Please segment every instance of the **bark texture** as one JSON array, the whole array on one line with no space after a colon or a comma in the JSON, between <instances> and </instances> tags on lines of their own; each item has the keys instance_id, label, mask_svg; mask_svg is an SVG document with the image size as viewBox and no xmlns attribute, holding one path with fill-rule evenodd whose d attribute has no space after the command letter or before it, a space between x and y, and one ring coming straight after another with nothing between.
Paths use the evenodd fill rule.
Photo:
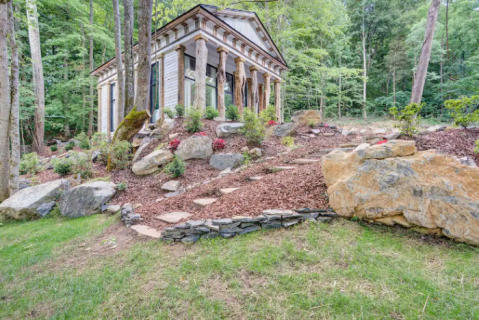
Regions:
<instances>
[{"instance_id":1,"label":"bark texture","mask_svg":"<svg viewBox=\"0 0 479 320\"><path fill-rule=\"evenodd\" d=\"M247 108L251 110L252 108L252 82L251 78L247 78Z\"/></svg>"},{"instance_id":2,"label":"bark texture","mask_svg":"<svg viewBox=\"0 0 479 320\"><path fill-rule=\"evenodd\" d=\"M259 112L263 111L264 107L263 105L264 101L263 94L263 84L259 84L258 87L258 95L259 99L258 112Z\"/></svg>"},{"instance_id":3,"label":"bark texture","mask_svg":"<svg viewBox=\"0 0 479 320\"><path fill-rule=\"evenodd\" d=\"M196 43L196 68L195 91L195 102L194 106L200 110L204 113L206 109L206 72L208 51L206 45L207 39L203 36L195 37Z\"/></svg>"},{"instance_id":4,"label":"bark texture","mask_svg":"<svg viewBox=\"0 0 479 320\"><path fill-rule=\"evenodd\" d=\"M90 102L89 115L88 136L91 137L93 133L93 121L94 99L94 82L93 84L94 78L90 77L89 81L90 85L89 92L89 98ZM90 72L94 71L94 67L93 44L93 0L90 0L90 37L89 58Z\"/></svg>"},{"instance_id":5,"label":"bark texture","mask_svg":"<svg viewBox=\"0 0 479 320\"><path fill-rule=\"evenodd\" d=\"M259 100L258 85L258 76L257 74L258 68L254 66L250 67L251 87L252 85L251 96L251 109L256 112L258 111Z\"/></svg>"},{"instance_id":6,"label":"bark texture","mask_svg":"<svg viewBox=\"0 0 479 320\"><path fill-rule=\"evenodd\" d=\"M430 8L429 8L424 41L422 47L421 55L419 61L415 75L415 80L412 89L411 98L410 103L421 103L422 96L428 68L431 52L432 44L434 36L435 28L439 10L440 4L440 0L432 0Z\"/></svg>"},{"instance_id":7,"label":"bark texture","mask_svg":"<svg viewBox=\"0 0 479 320\"><path fill-rule=\"evenodd\" d=\"M186 49L183 45L178 45L176 49L178 57L178 105L185 105L185 81L184 72L185 64L184 53Z\"/></svg>"},{"instance_id":8,"label":"bark texture","mask_svg":"<svg viewBox=\"0 0 479 320\"><path fill-rule=\"evenodd\" d=\"M133 0L124 0L124 43L125 47L124 52L125 83L125 91L124 114L128 114L133 108L134 104L134 72L133 49L133 21L134 17L133 10Z\"/></svg>"},{"instance_id":9,"label":"bark texture","mask_svg":"<svg viewBox=\"0 0 479 320\"><path fill-rule=\"evenodd\" d=\"M33 150L39 153L42 153L44 148L44 121L45 107L44 84L43 68L40 43L40 38L38 22L38 15L37 11L36 0L26 0L26 7L28 22L28 26L29 40L31 53L33 80L33 89L35 97L35 106L36 104L34 119L34 125Z\"/></svg>"},{"instance_id":10,"label":"bark texture","mask_svg":"<svg viewBox=\"0 0 479 320\"><path fill-rule=\"evenodd\" d=\"M244 96L246 80L246 75L244 67L244 62L246 61L242 58L240 58L239 57L235 59L236 66L235 77L235 87L234 96L235 104L237 107L240 115L244 114L243 113L244 100Z\"/></svg>"},{"instance_id":11,"label":"bark texture","mask_svg":"<svg viewBox=\"0 0 479 320\"><path fill-rule=\"evenodd\" d=\"M138 20L139 24L138 39L138 58L137 89L135 103L136 109L140 111L149 109L151 73L151 28L152 6L152 0L139 0Z\"/></svg>"},{"instance_id":12,"label":"bark texture","mask_svg":"<svg viewBox=\"0 0 479 320\"><path fill-rule=\"evenodd\" d=\"M277 79L277 80L274 81L274 86L275 100L276 116L278 121L281 121L281 81Z\"/></svg>"},{"instance_id":13,"label":"bark texture","mask_svg":"<svg viewBox=\"0 0 479 320\"><path fill-rule=\"evenodd\" d=\"M270 105L271 84L271 79L270 74L265 73L263 74L264 86L264 100L263 105L265 109Z\"/></svg>"},{"instance_id":14,"label":"bark texture","mask_svg":"<svg viewBox=\"0 0 479 320\"><path fill-rule=\"evenodd\" d=\"M224 92L226 80L226 64L228 53L228 48L220 47L216 50L219 54L219 60L217 80L218 80L218 92L217 96L218 104L219 117L225 119L225 97Z\"/></svg>"},{"instance_id":15,"label":"bark texture","mask_svg":"<svg viewBox=\"0 0 479 320\"><path fill-rule=\"evenodd\" d=\"M113 2L115 28L114 32L115 36L115 52L116 62L117 80L118 78L117 85L118 98L117 103L117 119L116 123L120 123L123 119L125 110L124 106L125 84L123 74L122 48L121 39L121 23L119 5L118 0L112 0Z\"/></svg>"}]
</instances>

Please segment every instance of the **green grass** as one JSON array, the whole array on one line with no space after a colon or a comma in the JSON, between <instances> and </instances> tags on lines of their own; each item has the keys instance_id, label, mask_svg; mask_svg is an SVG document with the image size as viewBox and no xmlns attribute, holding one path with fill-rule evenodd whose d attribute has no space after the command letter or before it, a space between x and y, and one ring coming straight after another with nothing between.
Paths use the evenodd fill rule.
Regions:
<instances>
[{"instance_id":1,"label":"green grass","mask_svg":"<svg viewBox=\"0 0 479 320\"><path fill-rule=\"evenodd\" d=\"M229 240L217 239L200 241L193 245L171 245L158 241L143 241L102 231L119 218L98 215L69 221L58 217L26 222L8 223L0 228L0 319L304 319L479 319L479 249L445 240L433 241L405 230L365 226L340 219L331 225L304 225L291 229L255 233ZM120 227L115 231L125 234Z\"/></svg>"}]
</instances>

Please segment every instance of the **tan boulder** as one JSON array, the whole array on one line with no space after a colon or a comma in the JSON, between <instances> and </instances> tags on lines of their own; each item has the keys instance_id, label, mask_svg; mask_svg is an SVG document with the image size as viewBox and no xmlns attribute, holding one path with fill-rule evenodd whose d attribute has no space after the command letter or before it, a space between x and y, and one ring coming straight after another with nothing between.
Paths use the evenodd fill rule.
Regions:
<instances>
[{"instance_id":1,"label":"tan boulder","mask_svg":"<svg viewBox=\"0 0 479 320\"><path fill-rule=\"evenodd\" d=\"M323 157L323 172L328 189L330 205L339 215L346 217L357 217L364 220L389 225L397 224L423 232L436 234L438 230L444 235L461 242L479 245L479 169L461 164L455 157L441 154L433 150L417 152L413 141L396 141L374 146L361 145L350 153L334 151Z\"/></svg>"},{"instance_id":2,"label":"tan boulder","mask_svg":"<svg viewBox=\"0 0 479 320\"><path fill-rule=\"evenodd\" d=\"M316 124L320 123L322 121L320 112L317 110L299 110L301 111L296 111L291 118L292 122L308 124L311 121L315 123Z\"/></svg>"}]
</instances>

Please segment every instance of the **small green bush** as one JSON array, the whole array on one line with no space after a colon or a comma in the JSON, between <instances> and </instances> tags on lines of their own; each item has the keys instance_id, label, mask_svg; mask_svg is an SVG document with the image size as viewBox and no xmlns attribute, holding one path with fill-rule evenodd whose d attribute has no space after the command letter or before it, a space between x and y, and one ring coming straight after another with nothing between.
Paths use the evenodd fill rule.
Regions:
<instances>
[{"instance_id":1,"label":"small green bush","mask_svg":"<svg viewBox=\"0 0 479 320\"><path fill-rule=\"evenodd\" d=\"M60 174L58 175L64 176L72 173L71 166L72 168L72 160L69 158L65 158L67 157L59 159L54 163L54 172Z\"/></svg>"},{"instance_id":2,"label":"small green bush","mask_svg":"<svg viewBox=\"0 0 479 320\"><path fill-rule=\"evenodd\" d=\"M90 143L90 142L87 135L83 132L82 132L76 136L75 139L79 141L79 145L81 149L89 150L91 148Z\"/></svg>"},{"instance_id":3,"label":"small green bush","mask_svg":"<svg viewBox=\"0 0 479 320\"><path fill-rule=\"evenodd\" d=\"M308 125L310 128L314 128L317 124L317 121L313 119L309 119L308 121Z\"/></svg>"},{"instance_id":4,"label":"small green bush","mask_svg":"<svg viewBox=\"0 0 479 320\"><path fill-rule=\"evenodd\" d=\"M201 121L202 114L200 110L197 109L192 107L189 111L186 126L186 130L191 133L195 133L200 131L203 126L203 124Z\"/></svg>"},{"instance_id":5,"label":"small green bush","mask_svg":"<svg viewBox=\"0 0 479 320\"><path fill-rule=\"evenodd\" d=\"M282 138L281 144L286 146L287 147L291 149L295 148L295 139L293 137L289 136L286 136Z\"/></svg>"},{"instance_id":6,"label":"small green bush","mask_svg":"<svg viewBox=\"0 0 479 320\"><path fill-rule=\"evenodd\" d=\"M185 161L181 158L175 155L172 161L165 167L164 172L173 178L176 178L184 174L186 170L186 165Z\"/></svg>"},{"instance_id":7,"label":"small green bush","mask_svg":"<svg viewBox=\"0 0 479 320\"><path fill-rule=\"evenodd\" d=\"M274 106L273 105L269 105L268 107L260 112L260 119L261 119L263 123L267 123L272 120L275 121L277 120L276 114L276 110Z\"/></svg>"},{"instance_id":8,"label":"small green bush","mask_svg":"<svg viewBox=\"0 0 479 320\"><path fill-rule=\"evenodd\" d=\"M90 141L81 141L79 145L81 149L85 150L89 150L91 147L90 143L88 142Z\"/></svg>"},{"instance_id":9,"label":"small green bush","mask_svg":"<svg viewBox=\"0 0 479 320\"><path fill-rule=\"evenodd\" d=\"M103 133L97 132L95 133L94 133L91 139L91 145L94 147L100 146L103 143L108 143L108 137L106 133Z\"/></svg>"},{"instance_id":10,"label":"small green bush","mask_svg":"<svg viewBox=\"0 0 479 320\"><path fill-rule=\"evenodd\" d=\"M245 135L248 144L257 145L261 144L265 137L266 133L265 127L260 119L255 112L245 107L243 115L243 121L244 126L241 128L241 132Z\"/></svg>"},{"instance_id":11,"label":"small green bush","mask_svg":"<svg viewBox=\"0 0 479 320\"><path fill-rule=\"evenodd\" d=\"M52 152L56 152L58 149L59 148L55 145L54 145L50 147L50 149Z\"/></svg>"},{"instance_id":12,"label":"small green bush","mask_svg":"<svg viewBox=\"0 0 479 320\"><path fill-rule=\"evenodd\" d=\"M90 178L93 174L93 168L90 156L82 152L72 152L69 158L71 161L71 170L73 174L80 174L82 178Z\"/></svg>"},{"instance_id":13,"label":"small green bush","mask_svg":"<svg viewBox=\"0 0 479 320\"><path fill-rule=\"evenodd\" d=\"M165 108L164 112L170 119L174 119L175 114L173 110L170 108Z\"/></svg>"},{"instance_id":14,"label":"small green bush","mask_svg":"<svg viewBox=\"0 0 479 320\"><path fill-rule=\"evenodd\" d=\"M249 152L246 151L242 153L243 157L244 157L243 164L243 165L248 166L250 163L252 159L252 157L249 153Z\"/></svg>"},{"instance_id":15,"label":"small green bush","mask_svg":"<svg viewBox=\"0 0 479 320\"><path fill-rule=\"evenodd\" d=\"M210 106L209 105L206 109L206 111L205 118L209 120L213 120L214 118L219 117L219 111L214 108Z\"/></svg>"},{"instance_id":16,"label":"small green bush","mask_svg":"<svg viewBox=\"0 0 479 320\"><path fill-rule=\"evenodd\" d=\"M74 141L70 141L65 147L65 150L68 151L73 150L75 146L75 142Z\"/></svg>"},{"instance_id":17,"label":"small green bush","mask_svg":"<svg viewBox=\"0 0 479 320\"><path fill-rule=\"evenodd\" d=\"M123 181L120 183L116 184L118 191L124 191L128 189L128 183L127 181Z\"/></svg>"},{"instance_id":18,"label":"small green bush","mask_svg":"<svg viewBox=\"0 0 479 320\"><path fill-rule=\"evenodd\" d=\"M27 174L35 175L40 169L40 162L37 153L33 152L34 153L28 153L23 155L20 162L19 167L19 171L21 175L29 173Z\"/></svg>"},{"instance_id":19,"label":"small green bush","mask_svg":"<svg viewBox=\"0 0 479 320\"><path fill-rule=\"evenodd\" d=\"M130 154L131 148L131 144L127 141L117 141L116 143L112 144L110 148L111 150L111 162L114 167L121 170L126 169L130 163L132 155Z\"/></svg>"},{"instance_id":20,"label":"small green bush","mask_svg":"<svg viewBox=\"0 0 479 320\"><path fill-rule=\"evenodd\" d=\"M233 105L231 105L227 107L226 112L226 118L233 121L237 121L239 118L239 112L237 107Z\"/></svg>"},{"instance_id":21,"label":"small green bush","mask_svg":"<svg viewBox=\"0 0 479 320\"><path fill-rule=\"evenodd\" d=\"M186 114L185 113L186 109L184 105L176 105L175 108L177 116L181 118L182 117Z\"/></svg>"},{"instance_id":22,"label":"small green bush","mask_svg":"<svg viewBox=\"0 0 479 320\"><path fill-rule=\"evenodd\" d=\"M399 128L402 135L408 136L412 136L418 132L417 124L420 119L419 114L421 110L425 105L425 103L418 104L416 103L411 103L403 108L400 112L396 107L390 108L390 112L395 118L400 123L395 125L395 127Z\"/></svg>"},{"instance_id":23,"label":"small green bush","mask_svg":"<svg viewBox=\"0 0 479 320\"><path fill-rule=\"evenodd\" d=\"M444 104L446 108L450 110L450 113L454 120L454 124L461 127L466 128L471 124L479 121L479 95L469 97L465 97L455 100L447 100Z\"/></svg>"}]
</instances>

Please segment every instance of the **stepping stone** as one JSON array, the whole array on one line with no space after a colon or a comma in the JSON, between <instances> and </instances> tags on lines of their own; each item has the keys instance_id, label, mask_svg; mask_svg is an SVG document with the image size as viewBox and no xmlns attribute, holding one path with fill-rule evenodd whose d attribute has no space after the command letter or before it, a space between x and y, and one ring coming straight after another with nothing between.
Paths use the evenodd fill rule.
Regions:
<instances>
[{"instance_id":1,"label":"stepping stone","mask_svg":"<svg viewBox=\"0 0 479 320\"><path fill-rule=\"evenodd\" d=\"M316 163L322 161L319 159L296 159L292 161L293 163L298 164L309 164Z\"/></svg>"},{"instance_id":2,"label":"stepping stone","mask_svg":"<svg viewBox=\"0 0 479 320\"><path fill-rule=\"evenodd\" d=\"M297 167L289 166L276 166L271 169L276 172L281 171L291 170L296 168Z\"/></svg>"},{"instance_id":3,"label":"stepping stone","mask_svg":"<svg viewBox=\"0 0 479 320\"><path fill-rule=\"evenodd\" d=\"M315 134L319 134L321 131L318 129L311 129L310 131Z\"/></svg>"},{"instance_id":4,"label":"stepping stone","mask_svg":"<svg viewBox=\"0 0 479 320\"><path fill-rule=\"evenodd\" d=\"M177 191L180 185L180 181L171 180L163 184L161 187L162 190L173 192Z\"/></svg>"},{"instance_id":5,"label":"stepping stone","mask_svg":"<svg viewBox=\"0 0 479 320\"><path fill-rule=\"evenodd\" d=\"M309 136L310 138L314 138L317 136L314 134L310 134Z\"/></svg>"},{"instance_id":6,"label":"stepping stone","mask_svg":"<svg viewBox=\"0 0 479 320\"><path fill-rule=\"evenodd\" d=\"M258 181L262 179L264 177L260 176L255 176L247 178L251 181Z\"/></svg>"},{"instance_id":7,"label":"stepping stone","mask_svg":"<svg viewBox=\"0 0 479 320\"><path fill-rule=\"evenodd\" d=\"M221 189L219 190L222 195L225 195L233 192L241 188L224 188L226 189Z\"/></svg>"},{"instance_id":8,"label":"stepping stone","mask_svg":"<svg viewBox=\"0 0 479 320\"><path fill-rule=\"evenodd\" d=\"M335 133L323 133L323 136L334 136Z\"/></svg>"},{"instance_id":9,"label":"stepping stone","mask_svg":"<svg viewBox=\"0 0 479 320\"><path fill-rule=\"evenodd\" d=\"M138 234L154 238L160 238L162 233L155 229L145 225L133 225L132 227L131 225L131 229L135 230Z\"/></svg>"},{"instance_id":10,"label":"stepping stone","mask_svg":"<svg viewBox=\"0 0 479 320\"><path fill-rule=\"evenodd\" d=\"M232 173L231 169L233 168L227 168L225 169L219 173L220 178L221 177L231 174Z\"/></svg>"},{"instance_id":11,"label":"stepping stone","mask_svg":"<svg viewBox=\"0 0 479 320\"><path fill-rule=\"evenodd\" d=\"M184 212L173 212L164 214L156 216L154 218L164 222L173 224L177 223L182 220L190 217L191 215L190 213Z\"/></svg>"},{"instance_id":12,"label":"stepping stone","mask_svg":"<svg viewBox=\"0 0 479 320\"><path fill-rule=\"evenodd\" d=\"M205 207L217 201L219 199L213 198L205 198L203 199L197 199L193 200L194 203L200 206Z\"/></svg>"}]
</instances>

